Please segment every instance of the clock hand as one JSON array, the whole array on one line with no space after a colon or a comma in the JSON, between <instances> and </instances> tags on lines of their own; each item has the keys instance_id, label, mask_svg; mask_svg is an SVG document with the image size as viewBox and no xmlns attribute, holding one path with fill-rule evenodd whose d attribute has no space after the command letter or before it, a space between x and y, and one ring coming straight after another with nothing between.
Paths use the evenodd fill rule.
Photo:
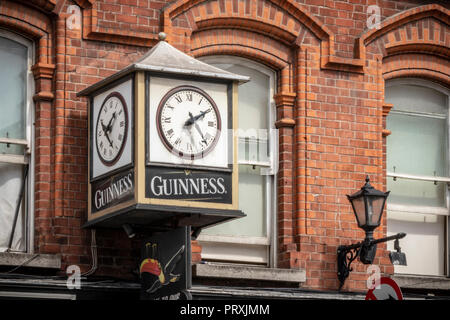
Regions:
<instances>
[{"instance_id":1,"label":"clock hand","mask_svg":"<svg viewBox=\"0 0 450 320\"><path fill-rule=\"evenodd\" d=\"M200 114L194 117L193 115L192 117L192 113L189 112L190 119L187 120L184 125L187 126L191 125L195 122L201 118L205 116L205 114L211 111L211 109L209 109L205 111L201 111Z\"/></svg>"},{"instance_id":2,"label":"clock hand","mask_svg":"<svg viewBox=\"0 0 450 320\"><path fill-rule=\"evenodd\" d=\"M188 122L189 122L189 125L195 124L194 125L196 129L199 133L202 138L202 143L203 141L206 145L207 143L201 130L197 123L195 121L199 119L197 118L196 120L193 116L191 112L188 113L190 118L187 122L186 120L185 127ZM207 113L207 111L205 111L203 115ZM198 115L197 117L199 117Z\"/></svg>"},{"instance_id":3,"label":"clock hand","mask_svg":"<svg viewBox=\"0 0 450 320\"><path fill-rule=\"evenodd\" d=\"M107 131L107 126L105 126L102 119L100 121L101 123L103 132L106 133Z\"/></svg>"},{"instance_id":4,"label":"clock hand","mask_svg":"<svg viewBox=\"0 0 450 320\"><path fill-rule=\"evenodd\" d=\"M201 136L202 138L202 143L203 141L206 145L207 143L200 128L197 123L194 123L194 125L197 130Z\"/></svg>"},{"instance_id":5,"label":"clock hand","mask_svg":"<svg viewBox=\"0 0 450 320\"><path fill-rule=\"evenodd\" d=\"M112 121L116 119L116 112L114 112L106 128L107 128L107 131L110 132L112 127Z\"/></svg>"},{"instance_id":6,"label":"clock hand","mask_svg":"<svg viewBox=\"0 0 450 320\"><path fill-rule=\"evenodd\" d=\"M112 142L109 136L107 131L105 131L105 135L111 147L113 147Z\"/></svg>"}]
</instances>

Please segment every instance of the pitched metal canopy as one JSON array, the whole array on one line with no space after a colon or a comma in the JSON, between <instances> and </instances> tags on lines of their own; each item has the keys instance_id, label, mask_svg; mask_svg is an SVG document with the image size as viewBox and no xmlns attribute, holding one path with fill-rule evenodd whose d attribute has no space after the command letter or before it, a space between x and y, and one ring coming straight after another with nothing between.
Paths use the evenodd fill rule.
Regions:
<instances>
[{"instance_id":1,"label":"pitched metal canopy","mask_svg":"<svg viewBox=\"0 0 450 320\"><path fill-rule=\"evenodd\" d=\"M128 66L122 70L88 87L77 94L79 96L83 96L88 95L98 89L115 80L135 71L147 71L191 76L226 80L237 81L241 84L250 81L249 77L232 73L210 65L194 58L177 49L165 41L165 36L160 34L160 41L142 57L137 61Z\"/></svg>"}]
</instances>

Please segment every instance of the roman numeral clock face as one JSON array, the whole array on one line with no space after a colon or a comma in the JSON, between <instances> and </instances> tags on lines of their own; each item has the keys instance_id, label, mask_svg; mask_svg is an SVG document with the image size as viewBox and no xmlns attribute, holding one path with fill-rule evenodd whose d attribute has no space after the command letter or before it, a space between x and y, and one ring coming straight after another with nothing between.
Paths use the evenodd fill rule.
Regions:
<instances>
[{"instance_id":1,"label":"roman numeral clock face","mask_svg":"<svg viewBox=\"0 0 450 320\"><path fill-rule=\"evenodd\" d=\"M181 86L171 90L164 96L159 105L156 117L159 135L164 145L171 153L183 158L190 159L204 158L215 146L219 137L221 128L221 121L218 109L211 97L205 92L197 87L189 86Z\"/></svg>"},{"instance_id":2,"label":"roman numeral clock face","mask_svg":"<svg viewBox=\"0 0 450 320\"><path fill-rule=\"evenodd\" d=\"M124 147L128 130L128 116L127 107L124 99L121 94L117 92L113 92L105 98L98 114L96 129L96 145L98 154L101 160L105 165L110 166L114 165L120 157Z\"/></svg>"}]
</instances>

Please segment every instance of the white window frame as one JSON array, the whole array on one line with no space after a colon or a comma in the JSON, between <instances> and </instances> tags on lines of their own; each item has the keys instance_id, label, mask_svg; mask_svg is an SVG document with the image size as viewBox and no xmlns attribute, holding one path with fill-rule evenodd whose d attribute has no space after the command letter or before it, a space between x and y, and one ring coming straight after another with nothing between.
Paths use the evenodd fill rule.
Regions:
<instances>
[{"instance_id":1,"label":"white window frame","mask_svg":"<svg viewBox=\"0 0 450 320\"><path fill-rule=\"evenodd\" d=\"M25 164L29 164L27 182L25 189L26 196L23 205L25 213L24 216L25 220L24 222L25 228L24 232L25 242L25 253L34 253L34 183L35 179L34 166L35 157L34 152L35 143L34 120L34 110L33 95L35 90L34 83L34 78L31 69L34 63L35 57L35 47L33 41L23 36L0 28L0 37L6 38L21 44L27 47L27 80L26 115L26 139L16 139L0 138L0 143L4 144L6 143L20 145L24 146L25 152L24 156L9 154L0 155L0 162L4 163Z\"/></svg>"},{"instance_id":2,"label":"white window frame","mask_svg":"<svg viewBox=\"0 0 450 320\"><path fill-rule=\"evenodd\" d=\"M228 244L250 249L255 246L266 247L268 260L264 261L254 257L249 256L245 263L263 264L269 267L277 267L277 243L276 239L277 193L278 144L278 137L276 134L269 138L270 158L270 162L248 161L239 160L239 164L259 166L261 170L265 170L265 178L266 201L265 205L266 211L266 219L265 223L266 227L266 237L240 236L221 236L200 234L198 240L202 242L217 243L218 247ZM216 56L209 56L198 58L202 61L211 64L234 64L239 63L256 70L268 76L270 83L270 89L268 93L268 107L267 128L272 129L272 133L276 133L275 123L276 119L276 107L274 97L276 86L276 72L261 64L247 59L235 56L224 55ZM227 256L222 254L217 256L212 255L202 255L206 259L222 259ZM228 257L231 262L237 262L231 254Z\"/></svg>"},{"instance_id":3,"label":"white window frame","mask_svg":"<svg viewBox=\"0 0 450 320\"><path fill-rule=\"evenodd\" d=\"M445 264L444 272L448 277L450 274L450 161L447 165L447 176L432 176L405 174L399 173L387 170L387 179L401 179L421 181L429 181L430 183L439 182L443 182L447 184L445 201L446 207L436 207L394 204L388 202L387 207L387 211L398 212L408 212L422 214L428 214L445 216L445 240L444 238L445 247L444 251L446 257L444 258ZM386 81L385 86L387 88L392 86L405 85L415 85L433 89L447 96L447 140L446 157L450 160L450 90L447 88L429 80L425 80L416 78L403 78ZM442 118L435 114L429 113L423 113L421 116L436 118ZM390 111L390 114L408 114L408 112L402 111L396 111L395 108Z\"/></svg>"}]
</instances>

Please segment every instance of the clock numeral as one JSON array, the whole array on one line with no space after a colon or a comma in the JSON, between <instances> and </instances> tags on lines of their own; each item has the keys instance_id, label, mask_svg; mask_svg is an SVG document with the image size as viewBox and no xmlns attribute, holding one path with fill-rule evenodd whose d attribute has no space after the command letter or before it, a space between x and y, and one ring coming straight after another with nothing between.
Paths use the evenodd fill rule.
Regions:
<instances>
[{"instance_id":1,"label":"clock numeral","mask_svg":"<svg viewBox=\"0 0 450 320\"><path fill-rule=\"evenodd\" d=\"M202 102L203 100L203 97L200 97L200 99L198 103L199 106Z\"/></svg>"},{"instance_id":2,"label":"clock numeral","mask_svg":"<svg viewBox=\"0 0 450 320\"><path fill-rule=\"evenodd\" d=\"M164 118L163 122L167 123L171 123L171 117L166 117L168 118Z\"/></svg>"},{"instance_id":3,"label":"clock numeral","mask_svg":"<svg viewBox=\"0 0 450 320\"><path fill-rule=\"evenodd\" d=\"M121 141L123 140L123 135L121 134L118 135L118 140Z\"/></svg>"},{"instance_id":4,"label":"clock numeral","mask_svg":"<svg viewBox=\"0 0 450 320\"><path fill-rule=\"evenodd\" d=\"M120 123L120 127L124 127L125 123L126 122L122 121Z\"/></svg>"},{"instance_id":5,"label":"clock numeral","mask_svg":"<svg viewBox=\"0 0 450 320\"><path fill-rule=\"evenodd\" d=\"M101 141L99 147L100 145L100 149L103 149L103 144L104 146L103 141Z\"/></svg>"},{"instance_id":6,"label":"clock numeral","mask_svg":"<svg viewBox=\"0 0 450 320\"><path fill-rule=\"evenodd\" d=\"M120 115L123 113L123 109L120 109L119 113L117 114Z\"/></svg>"},{"instance_id":7,"label":"clock numeral","mask_svg":"<svg viewBox=\"0 0 450 320\"><path fill-rule=\"evenodd\" d=\"M168 104L166 104L166 106L167 108L174 109L174 107Z\"/></svg>"},{"instance_id":8,"label":"clock numeral","mask_svg":"<svg viewBox=\"0 0 450 320\"><path fill-rule=\"evenodd\" d=\"M186 94L186 98L188 101L192 101L193 99L192 93L188 92Z\"/></svg>"},{"instance_id":9,"label":"clock numeral","mask_svg":"<svg viewBox=\"0 0 450 320\"><path fill-rule=\"evenodd\" d=\"M167 134L170 139L173 135L174 134L173 129L171 129L167 131Z\"/></svg>"},{"instance_id":10,"label":"clock numeral","mask_svg":"<svg viewBox=\"0 0 450 320\"><path fill-rule=\"evenodd\" d=\"M177 103L182 103L182 98L179 96L174 96L174 98L179 102Z\"/></svg>"},{"instance_id":11,"label":"clock numeral","mask_svg":"<svg viewBox=\"0 0 450 320\"><path fill-rule=\"evenodd\" d=\"M187 142L186 145L189 152L192 153L193 152L192 145L191 143Z\"/></svg>"},{"instance_id":12,"label":"clock numeral","mask_svg":"<svg viewBox=\"0 0 450 320\"><path fill-rule=\"evenodd\" d=\"M215 127L215 123L212 121L208 121L208 126L211 127Z\"/></svg>"},{"instance_id":13,"label":"clock numeral","mask_svg":"<svg viewBox=\"0 0 450 320\"><path fill-rule=\"evenodd\" d=\"M208 132L204 135L204 139L206 140L210 140L208 139L212 138L212 134L211 136Z\"/></svg>"},{"instance_id":14,"label":"clock numeral","mask_svg":"<svg viewBox=\"0 0 450 320\"><path fill-rule=\"evenodd\" d=\"M177 138L177 139L174 144L177 145L179 145L181 142L181 138Z\"/></svg>"}]
</instances>

